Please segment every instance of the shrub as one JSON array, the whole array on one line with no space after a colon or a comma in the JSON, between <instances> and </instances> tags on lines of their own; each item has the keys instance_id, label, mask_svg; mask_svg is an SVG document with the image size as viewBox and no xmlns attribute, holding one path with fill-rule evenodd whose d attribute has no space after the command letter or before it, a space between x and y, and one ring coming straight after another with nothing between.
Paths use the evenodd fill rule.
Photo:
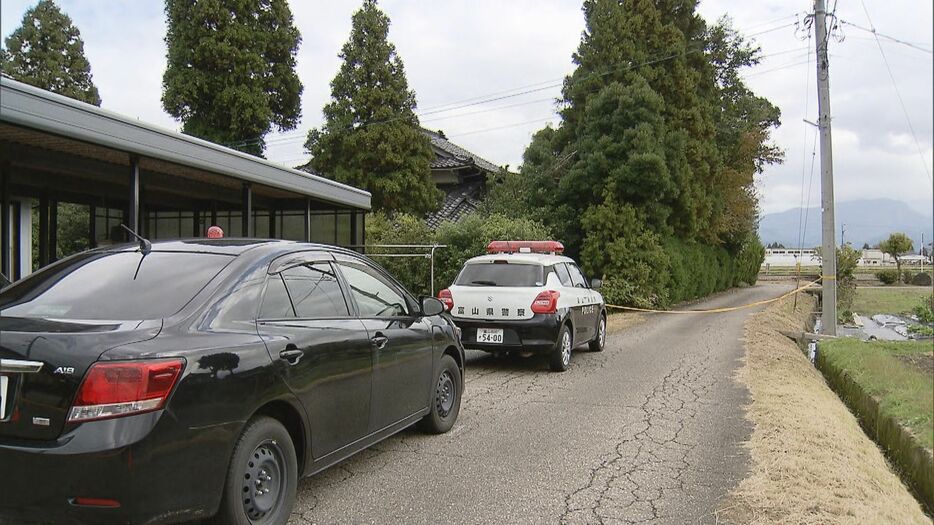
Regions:
<instances>
[{"instance_id":1,"label":"shrub","mask_svg":"<svg viewBox=\"0 0 934 525\"><path fill-rule=\"evenodd\" d=\"M924 298L921 303L913 309L914 314L918 317L919 321L926 324L934 323L934 292L928 297Z\"/></svg>"},{"instance_id":2,"label":"shrub","mask_svg":"<svg viewBox=\"0 0 934 525\"><path fill-rule=\"evenodd\" d=\"M488 243L493 240L548 240L552 238L550 231L539 222L530 219L510 218L499 214L485 215L478 213L473 213L456 222L443 222L435 232L435 241L448 247L436 251L436 289L448 287L454 280L467 259L484 254Z\"/></svg>"},{"instance_id":3,"label":"shrub","mask_svg":"<svg viewBox=\"0 0 934 525\"><path fill-rule=\"evenodd\" d=\"M379 212L366 216L366 245L387 244L430 244L434 242L434 233L427 226L423 220L413 215L397 214L391 218ZM371 257L411 291L418 295L428 294L430 290L430 261L424 258L408 257L381 257L377 254L400 253L398 249L367 248L367 255ZM416 250L403 250L407 253L415 253Z\"/></svg>"},{"instance_id":4,"label":"shrub","mask_svg":"<svg viewBox=\"0 0 934 525\"><path fill-rule=\"evenodd\" d=\"M732 286L742 285L740 284L753 285L756 283L759 271L765 257L765 250L757 234L753 234L744 242L736 256L736 269Z\"/></svg>"},{"instance_id":5,"label":"shrub","mask_svg":"<svg viewBox=\"0 0 934 525\"><path fill-rule=\"evenodd\" d=\"M932 273L928 271L920 272L913 277L911 284L918 286L932 286Z\"/></svg>"},{"instance_id":6,"label":"shrub","mask_svg":"<svg viewBox=\"0 0 934 525\"><path fill-rule=\"evenodd\" d=\"M912 281L915 275L915 273L909 270L904 270L902 273L902 282L905 284L911 284Z\"/></svg>"},{"instance_id":7,"label":"shrub","mask_svg":"<svg viewBox=\"0 0 934 525\"><path fill-rule=\"evenodd\" d=\"M837 264L836 266L838 321L849 322L852 318L851 312L856 293L856 284L855 271L862 253L848 244L844 246L836 249Z\"/></svg>"},{"instance_id":8,"label":"shrub","mask_svg":"<svg viewBox=\"0 0 934 525\"><path fill-rule=\"evenodd\" d=\"M876 275L879 281L886 285L890 285L895 284L898 280L899 275L897 270L886 269L879 271Z\"/></svg>"},{"instance_id":9,"label":"shrub","mask_svg":"<svg viewBox=\"0 0 934 525\"><path fill-rule=\"evenodd\" d=\"M434 232L418 217L405 214L397 214L391 218L381 213L373 213L367 217L367 244L442 244L448 247L438 249L435 254L435 291L452 284L466 259L484 254L487 244L492 240L549 240L551 236L547 228L538 222L527 219L508 218L499 214L487 215L473 213L456 222L444 222ZM384 253L400 253L400 250L369 248L366 252L415 294L426 295L430 293L430 262L428 258L408 257L378 257ZM415 253L415 250L401 250L407 253Z\"/></svg>"}]
</instances>

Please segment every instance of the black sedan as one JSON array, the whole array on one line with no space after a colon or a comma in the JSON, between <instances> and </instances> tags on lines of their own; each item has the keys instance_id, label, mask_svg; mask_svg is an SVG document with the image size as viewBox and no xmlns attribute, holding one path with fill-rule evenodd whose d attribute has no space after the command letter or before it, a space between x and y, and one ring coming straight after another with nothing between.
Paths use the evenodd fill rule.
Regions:
<instances>
[{"instance_id":1,"label":"black sedan","mask_svg":"<svg viewBox=\"0 0 934 525\"><path fill-rule=\"evenodd\" d=\"M225 239L145 243L89 251L58 262L2 290L0 302L0 523L168 523L215 516L218 522L233 524L282 524L288 520L299 477L311 475L414 424L431 433L446 433L457 419L463 388L464 353L456 330L436 298L416 299L378 266L354 252L328 246L287 242Z\"/></svg>"}]
</instances>

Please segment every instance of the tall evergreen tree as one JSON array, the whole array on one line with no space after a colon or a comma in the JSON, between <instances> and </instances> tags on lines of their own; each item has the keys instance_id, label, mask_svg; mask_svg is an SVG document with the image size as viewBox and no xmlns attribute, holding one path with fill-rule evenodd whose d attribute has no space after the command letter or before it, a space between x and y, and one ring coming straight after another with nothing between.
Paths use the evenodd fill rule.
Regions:
<instances>
[{"instance_id":1,"label":"tall evergreen tree","mask_svg":"<svg viewBox=\"0 0 934 525\"><path fill-rule=\"evenodd\" d=\"M40 0L37 5L27 10L23 17L21 26L5 39L5 50L0 51L0 69L14 79L52 92L95 105L100 107L101 101L97 88L92 81L90 65L84 53L84 45L78 29L74 26L70 17L63 13L52 0Z\"/></svg>"},{"instance_id":2,"label":"tall evergreen tree","mask_svg":"<svg viewBox=\"0 0 934 525\"><path fill-rule=\"evenodd\" d=\"M777 108L748 90L739 75L740 68L756 64L759 50L745 43L724 20L711 28L696 12L697 0L583 0L586 29L573 59L578 68L563 83L562 125L552 133L537 133L528 149L520 172L537 178L551 172L557 180L557 207L550 224L566 243L570 254L579 254L588 272L621 278L626 292L659 303L693 297L737 281L741 269L747 283L746 269L757 267L755 246L761 246L755 234L758 204L752 178L767 164L780 161L782 152L770 144L770 130L780 122ZM668 279L650 278L645 269L672 276Z\"/></svg>"},{"instance_id":3,"label":"tall evergreen tree","mask_svg":"<svg viewBox=\"0 0 934 525\"><path fill-rule=\"evenodd\" d=\"M166 0L165 9L168 25L166 40L168 65L163 77L163 108L182 123L185 133L261 156L265 145L264 136L275 127L279 131L294 129L300 118L300 97L303 89L295 70L297 49L301 39L286 0L203 0L195 2L188 0Z\"/></svg>"},{"instance_id":4,"label":"tall evergreen tree","mask_svg":"<svg viewBox=\"0 0 934 525\"><path fill-rule=\"evenodd\" d=\"M430 168L432 153L428 138L421 132L415 111L416 105L415 94L408 86L402 61L388 37L390 20L378 7L375 0L364 0L362 7L353 15L351 33L339 56L344 61L331 84L332 100L323 109L325 120L322 128L310 131L305 146L313 157L310 164L313 169L337 180L371 191L373 207L377 210L424 213L437 208L440 194L431 179Z\"/></svg>"}]
</instances>

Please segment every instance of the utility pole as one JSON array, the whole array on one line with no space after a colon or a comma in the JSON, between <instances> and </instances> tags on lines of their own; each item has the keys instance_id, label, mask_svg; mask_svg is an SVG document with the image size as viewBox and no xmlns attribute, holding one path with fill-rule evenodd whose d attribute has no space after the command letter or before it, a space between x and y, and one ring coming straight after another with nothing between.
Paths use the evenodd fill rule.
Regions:
<instances>
[{"instance_id":1,"label":"utility pole","mask_svg":"<svg viewBox=\"0 0 934 525\"><path fill-rule=\"evenodd\" d=\"M841 227L841 247L842 249L845 245L846 223L843 223Z\"/></svg>"},{"instance_id":2,"label":"utility pole","mask_svg":"<svg viewBox=\"0 0 934 525\"><path fill-rule=\"evenodd\" d=\"M832 148L831 132L828 43L830 38L827 33L825 0L814 0L814 20L817 61L817 76L821 162L822 243L822 331L828 335L836 335L837 310L836 306L836 258L833 181Z\"/></svg>"}]
</instances>

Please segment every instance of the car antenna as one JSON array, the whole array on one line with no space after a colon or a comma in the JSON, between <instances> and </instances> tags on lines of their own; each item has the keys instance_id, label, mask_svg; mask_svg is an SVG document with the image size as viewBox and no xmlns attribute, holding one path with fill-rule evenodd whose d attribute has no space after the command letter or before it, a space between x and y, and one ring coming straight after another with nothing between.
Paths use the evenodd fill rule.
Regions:
<instances>
[{"instance_id":1,"label":"car antenna","mask_svg":"<svg viewBox=\"0 0 934 525\"><path fill-rule=\"evenodd\" d=\"M148 254L151 250L152 245L150 241L137 234L137 233L124 224L121 223L120 226L128 232L139 241L140 250L144 255Z\"/></svg>"}]
</instances>

